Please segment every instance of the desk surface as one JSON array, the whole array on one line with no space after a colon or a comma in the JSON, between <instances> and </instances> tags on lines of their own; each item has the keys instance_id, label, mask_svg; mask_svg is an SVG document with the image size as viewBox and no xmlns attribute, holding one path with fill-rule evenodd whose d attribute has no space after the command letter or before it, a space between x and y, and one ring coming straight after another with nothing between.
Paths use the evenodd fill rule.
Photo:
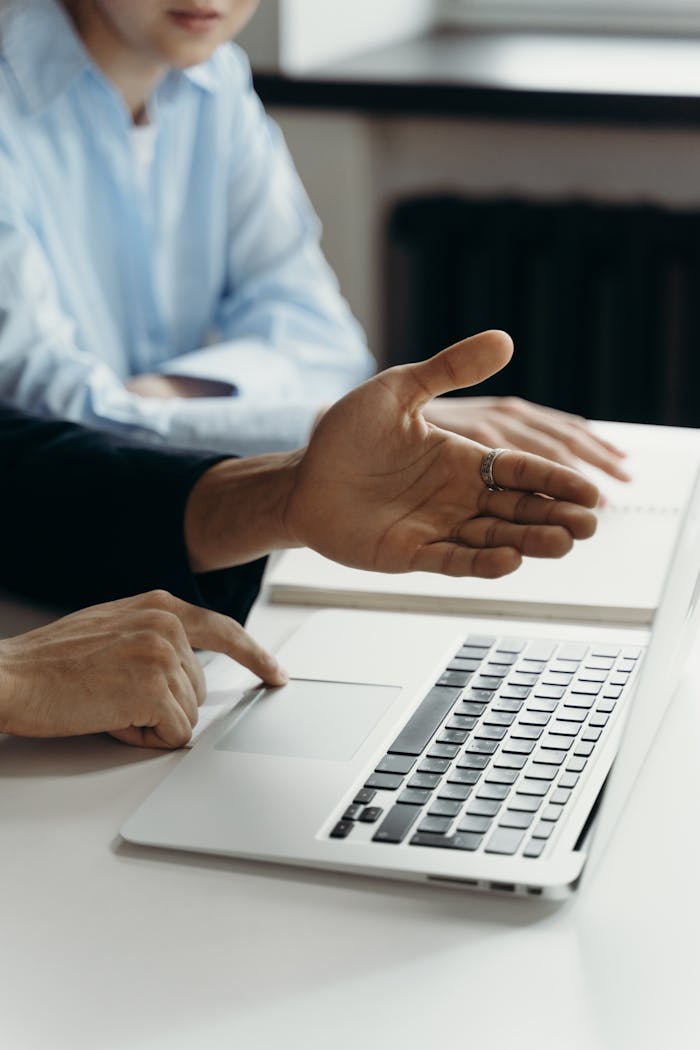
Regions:
<instances>
[{"instance_id":1,"label":"desk surface","mask_svg":"<svg viewBox=\"0 0 700 1050\"><path fill-rule=\"evenodd\" d=\"M238 1047L252 1050L338 1048L473 1046L527 1050L647 1050L696 1048L700 1037L696 998L700 966L700 855L697 824L697 756L700 743L699 652L672 704L623 820L592 881L576 899L563 905L494 898L470 893L131 847L119 841L118 826L182 755L139 751L99 737L60 741L25 741L0 736L3 926L0 971L0 1038L6 1050L169 1050ZM279 643L308 612L258 604L249 627L270 646ZM0 627L6 635L11 608L0 605Z\"/></svg>"}]
</instances>

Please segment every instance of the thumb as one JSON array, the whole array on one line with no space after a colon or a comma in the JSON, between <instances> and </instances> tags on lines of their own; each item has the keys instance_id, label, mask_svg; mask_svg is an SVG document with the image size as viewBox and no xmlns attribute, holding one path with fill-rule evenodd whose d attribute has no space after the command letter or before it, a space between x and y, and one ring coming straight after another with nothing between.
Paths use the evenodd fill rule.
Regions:
<instances>
[{"instance_id":1,"label":"thumb","mask_svg":"<svg viewBox=\"0 0 700 1050\"><path fill-rule=\"evenodd\" d=\"M400 370L403 382L407 384L405 391L411 410L419 409L434 397L456 389L476 385L504 367L510 360L513 350L512 340L504 331L492 330L471 337L456 343L423 362L404 366Z\"/></svg>"}]
</instances>

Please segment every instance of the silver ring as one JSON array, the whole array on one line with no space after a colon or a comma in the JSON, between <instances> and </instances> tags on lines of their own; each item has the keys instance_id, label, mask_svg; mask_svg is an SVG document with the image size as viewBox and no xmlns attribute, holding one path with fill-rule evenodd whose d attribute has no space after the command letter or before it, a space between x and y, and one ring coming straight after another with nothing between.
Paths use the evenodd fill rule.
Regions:
<instances>
[{"instance_id":1,"label":"silver ring","mask_svg":"<svg viewBox=\"0 0 700 1050\"><path fill-rule=\"evenodd\" d=\"M492 492L500 492L505 491L505 488L497 484L493 475L493 467L498 457L507 450L502 448L495 448L486 453L481 461L480 472L482 481L488 490Z\"/></svg>"}]
</instances>

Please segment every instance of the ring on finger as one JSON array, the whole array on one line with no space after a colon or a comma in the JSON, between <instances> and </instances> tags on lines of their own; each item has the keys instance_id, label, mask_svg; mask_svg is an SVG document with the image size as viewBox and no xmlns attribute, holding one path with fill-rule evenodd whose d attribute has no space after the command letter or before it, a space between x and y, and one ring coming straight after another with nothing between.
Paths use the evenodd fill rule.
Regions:
<instances>
[{"instance_id":1,"label":"ring on finger","mask_svg":"<svg viewBox=\"0 0 700 1050\"><path fill-rule=\"evenodd\" d=\"M502 448L495 448L488 451L482 459L480 467L480 473L482 481L488 490L492 492L501 492L506 490L501 486L495 481L493 473L494 464L499 456L507 450Z\"/></svg>"}]
</instances>

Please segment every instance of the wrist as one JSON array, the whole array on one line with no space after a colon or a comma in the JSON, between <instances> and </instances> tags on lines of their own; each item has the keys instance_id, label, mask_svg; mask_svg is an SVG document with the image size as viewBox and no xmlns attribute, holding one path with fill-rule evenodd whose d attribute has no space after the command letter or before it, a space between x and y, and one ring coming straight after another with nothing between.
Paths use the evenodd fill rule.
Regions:
<instances>
[{"instance_id":1,"label":"wrist","mask_svg":"<svg viewBox=\"0 0 700 1050\"><path fill-rule=\"evenodd\" d=\"M227 459L213 466L199 478L188 498L184 523L185 540L193 572L199 573L230 567L251 561L274 550L300 545L287 525L287 509L296 484L298 466L304 452L297 451L290 453L277 453L241 459Z\"/></svg>"}]
</instances>

